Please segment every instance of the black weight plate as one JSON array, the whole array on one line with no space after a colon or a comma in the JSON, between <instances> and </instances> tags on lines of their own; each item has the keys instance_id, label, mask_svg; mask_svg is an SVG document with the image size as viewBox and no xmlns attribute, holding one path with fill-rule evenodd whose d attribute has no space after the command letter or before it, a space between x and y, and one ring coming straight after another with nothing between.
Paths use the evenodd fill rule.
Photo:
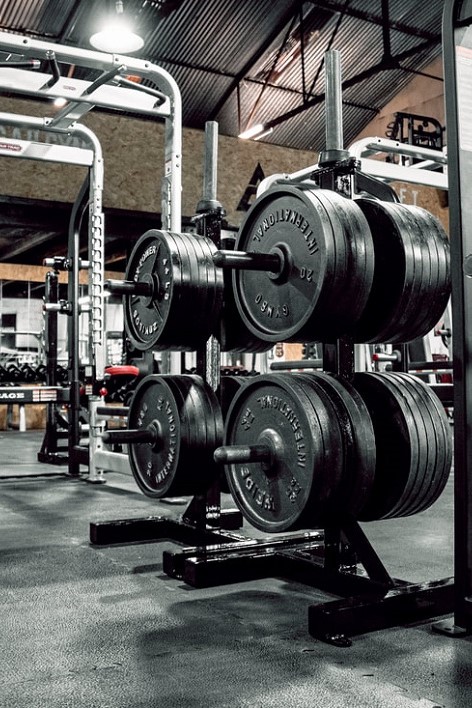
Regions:
<instances>
[{"instance_id":1,"label":"black weight plate","mask_svg":"<svg viewBox=\"0 0 472 708\"><path fill-rule=\"evenodd\" d=\"M202 309L204 317L205 327L208 334L216 334L221 315L221 311L223 303L223 292L224 288L223 273L220 268L216 268L213 262L212 255L217 249L211 240L202 236L185 234L180 235L189 241L190 247L194 249L198 259L201 271L200 280L203 291L204 301Z\"/></svg>"},{"instance_id":2,"label":"black weight plate","mask_svg":"<svg viewBox=\"0 0 472 708\"><path fill-rule=\"evenodd\" d=\"M129 457L134 478L140 488L146 495L157 498L173 494L173 489L185 452L181 447L181 420L182 416L181 403L176 401L172 390L161 376L152 375L144 378L138 385L131 401L128 416L128 428L133 429L145 428L154 421L158 419L161 433L159 444L154 446L148 443L133 444L129 446ZM184 417L184 428L186 422Z\"/></svg>"},{"instance_id":3,"label":"black weight plate","mask_svg":"<svg viewBox=\"0 0 472 708\"><path fill-rule=\"evenodd\" d=\"M364 311L372 285L374 273L374 255L373 240L368 223L362 211L354 201L347 199L332 191L326 190L320 190L317 195L325 205L329 214L332 225L339 221L341 241L337 248L336 272L339 276L339 280L332 283L332 290L336 296L331 298L321 309L326 312L327 321L325 327L327 331L333 328L332 321L336 322L336 337L340 334L349 334ZM340 261L339 256L345 256L343 266ZM339 229L335 229L335 233L339 233ZM344 246L347 241L348 247Z\"/></svg>"},{"instance_id":4,"label":"black weight plate","mask_svg":"<svg viewBox=\"0 0 472 708\"><path fill-rule=\"evenodd\" d=\"M389 335L388 340L394 343L410 341L420 336L418 322L423 316L425 298L432 293L431 279L432 275L432 265L430 252L423 230L412 216L407 205L399 204L396 207L400 221L403 225L405 236L408 232L410 249L406 254L412 265L412 271L410 278L409 289L404 291L403 296L399 301L397 310L394 314L391 325L388 329Z\"/></svg>"},{"instance_id":5,"label":"black weight plate","mask_svg":"<svg viewBox=\"0 0 472 708\"><path fill-rule=\"evenodd\" d=\"M227 413L234 398L237 393L250 379L246 377L227 375L222 375L220 381L219 389L217 391L223 415L223 419L226 419Z\"/></svg>"},{"instance_id":6,"label":"black weight plate","mask_svg":"<svg viewBox=\"0 0 472 708\"><path fill-rule=\"evenodd\" d=\"M205 332L204 341L206 342L216 329L217 319L216 322L213 311L215 296L215 290L211 286L211 274L207 266L207 261L199 240L200 237L187 234L180 234L181 239L186 242L187 248L196 260L198 267L198 297L200 310L195 319L195 325L199 328L203 328Z\"/></svg>"},{"instance_id":7,"label":"black weight plate","mask_svg":"<svg viewBox=\"0 0 472 708\"><path fill-rule=\"evenodd\" d=\"M416 296L412 293L410 297L410 305L407 311L407 318L404 326L400 322L397 336L390 341L398 342L406 342L426 335L435 325L444 311L443 303L448 301L444 299L444 294L448 287L441 276L442 264L439 259L437 243L437 232L432 230L426 218L425 210L407 205L402 205L403 214L406 220L422 242L422 255L423 273L422 278L418 277L418 287Z\"/></svg>"},{"instance_id":8,"label":"black weight plate","mask_svg":"<svg viewBox=\"0 0 472 708\"><path fill-rule=\"evenodd\" d=\"M204 408L204 413L207 423L207 443L208 449L211 453L211 460L207 464L212 480L218 476L220 479L220 488L222 492L229 493L225 474L220 465L215 464L213 458L213 454L214 450L223 444L224 436L224 426L222 410L217 395L208 384L201 381L199 388L200 397Z\"/></svg>"},{"instance_id":9,"label":"black weight plate","mask_svg":"<svg viewBox=\"0 0 472 708\"><path fill-rule=\"evenodd\" d=\"M438 220L427 211L419 207L409 207L410 212L423 230L424 236L430 250L436 278L431 290L425 298L426 306L422 309L423 319L418 325L419 336L423 336L434 328L441 318L448 303L451 289L450 270L449 244L446 233Z\"/></svg>"},{"instance_id":10,"label":"black weight plate","mask_svg":"<svg viewBox=\"0 0 472 708\"><path fill-rule=\"evenodd\" d=\"M403 303L407 302L412 285L415 266L410 235L404 225L400 215L400 205L366 198L356 200L366 217L372 234L375 259L375 265L373 283L365 309L355 328L354 337L356 342L387 342L394 331L396 317L402 313Z\"/></svg>"},{"instance_id":11,"label":"black weight plate","mask_svg":"<svg viewBox=\"0 0 472 708\"><path fill-rule=\"evenodd\" d=\"M365 504L370 494L375 475L376 461L376 450L373 426L368 410L362 398L355 388L347 381L339 379L333 375L320 372L312 373L294 374L298 379L306 381L310 385L315 386L317 390L323 389L335 407L343 436L345 456L343 474L336 501L336 511L341 517L346 511L355 517Z\"/></svg>"},{"instance_id":12,"label":"black weight plate","mask_svg":"<svg viewBox=\"0 0 472 708\"><path fill-rule=\"evenodd\" d=\"M436 462L435 435L431 419L421 398L409 380L404 378L401 373L391 372L385 375L389 378L389 384L396 389L398 397L402 399L404 406L409 408L412 416L417 434L418 448L412 448L412 452L408 477L401 496L389 512L389 518L411 515L411 510L415 505L417 500L422 498L425 486L433 473Z\"/></svg>"},{"instance_id":13,"label":"black weight plate","mask_svg":"<svg viewBox=\"0 0 472 708\"><path fill-rule=\"evenodd\" d=\"M425 336L433 327L437 322L439 318L436 314L439 300L442 296L442 292L444 285L442 273L446 264L441 262L436 235L435 231L431 229L428 222L424 216L428 213L424 210L416 207L408 206L410 218L414 220L417 226L422 232L426 248L429 254L431 269L430 280L427 288L425 284L422 296L418 301L418 314L413 332L419 332L420 337ZM431 325L432 319L436 320ZM409 337L410 342L413 338Z\"/></svg>"},{"instance_id":14,"label":"black weight plate","mask_svg":"<svg viewBox=\"0 0 472 708\"><path fill-rule=\"evenodd\" d=\"M244 323L234 300L232 281L232 275L229 269L223 270L224 286L223 306L221 312L220 330L218 336L222 352L265 352L272 348L273 342L265 342L248 329Z\"/></svg>"},{"instance_id":15,"label":"black weight plate","mask_svg":"<svg viewBox=\"0 0 472 708\"><path fill-rule=\"evenodd\" d=\"M342 475L343 461L343 442L335 410L313 391L301 385L289 374L267 374L251 380L238 391L228 411L225 428L225 445L252 445L264 443L268 438L277 440L278 453L269 472L258 462L230 464L226 466L228 485L238 507L249 522L265 532L277 532L306 527L315 528L323 524L330 510L330 503L335 496Z\"/></svg>"},{"instance_id":16,"label":"black weight plate","mask_svg":"<svg viewBox=\"0 0 472 708\"><path fill-rule=\"evenodd\" d=\"M156 498L197 494L204 492L219 471L213 461L213 452L222 437L222 421L219 422L220 438L215 435L215 421L207 415L210 409L203 401L208 392L202 382L193 376L151 375L143 379L137 387L130 405L128 420L128 428L145 428L154 421L158 421L159 441L156 445L144 443L129 445L129 455L133 475L140 489L147 495Z\"/></svg>"},{"instance_id":17,"label":"black weight plate","mask_svg":"<svg viewBox=\"0 0 472 708\"><path fill-rule=\"evenodd\" d=\"M241 227L236 246L236 250L267 253L279 250L286 254L286 270L280 275L251 271L234 271L233 276L233 287L235 302L245 324L258 338L273 342L286 341L319 341L332 338L343 333L344 328L359 316L364 307L357 294L363 291L366 301L370 286L371 273L365 266L367 249L361 250L361 238L354 238L345 227L347 222L337 216L337 209L356 210L356 205L331 191L328 198L323 190L312 190L301 187L277 186L265 192L254 203ZM357 212L358 222L364 222L363 215ZM340 297L344 306L339 309L337 302ZM366 223L363 232L370 234Z\"/></svg>"},{"instance_id":18,"label":"black weight plate","mask_svg":"<svg viewBox=\"0 0 472 708\"><path fill-rule=\"evenodd\" d=\"M418 513L428 508L435 502L442 492L448 480L452 464L452 435L450 426L442 404L430 386L411 374L398 373L396 377L401 377L410 387L417 401L421 401L424 418L428 417L431 422L431 427L434 432L428 440L428 450L432 459L432 466L425 477L421 491L416 498L411 500L409 507L408 514Z\"/></svg>"},{"instance_id":19,"label":"black weight plate","mask_svg":"<svg viewBox=\"0 0 472 708\"><path fill-rule=\"evenodd\" d=\"M185 375L178 376L166 375L165 380L172 390L176 399L182 402L182 409L186 414L186 424L183 429L185 433L185 450L189 453L188 462L179 472L178 480L179 484L179 492L175 495L196 494L204 492L220 472L219 468L213 461L213 451L221 444L223 437L223 426L221 412L215 394L207 384L199 376Z\"/></svg>"},{"instance_id":20,"label":"black weight plate","mask_svg":"<svg viewBox=\"0 0 472 708\"><path fill-rule=\"evenodd\" d=\"M171 329L181 295L182 283L181 273L182 267L179 254L173 245L173 241L169 242L166 232L151 230L141 236L133 248L127 266L125 279L130 281L154 283L154 295L149 297L135 295L123 297L125 327L134 349L147 350L153 348L161 338L165 339L170 326Z\"/></svg>"},{"instance_id":21,"label":"black weight plate","mask_svg":"<svg viewBox=\"0 0 472 708\"><path fill-rule=\"evenodd\" d=\"M205 309L204 305L206 294L206 283L204 287L200 280L201 275L200 266L196 253L189 243L187 238L183 238L181 233L169 233L168 237L173 239L176 248L180 254L182 265L182 297L180 305L180 316L175 317L172 332L166 341L166 348L178 350L194 350L204 345L209 336L211 328L205 320Z\"/></svg>"},{"instance_id":22,"label":"black weight plate","mask_svg":"<svg viewBox=\"0 0 472 708\"><path fill-rule=\"evenodd\" d=\"M426 433L426 438L420 452L423 462L423 474L421 479L416 480L416 485L406 497L402 506L395 511L395 516L406 516L415 513L423 507L427 507L426 501L431 489L431 480L435 479L439 457L443 455L442 451L438 450L438 439L432 416L429 410L428 402L424 398L420 387L415 386L414 382L405 375L397 373L396 378L400 380L403 390L409 390L416 406L416 415L423 420Z\"/></svg>"},{"instance_id":23,"label":"black weight plate","mask_svg":"<svg viewBox=\"0 0 472 708\"><path fill-rule=\"evenodd\" d=\"M425 247L430 255L432 267L430 282L424 282L421 294L417 302L417 317L411 322L411 327L402 341L424 336L433 329L442 316L447 305L450 293L449 248L447 237L439 221L423 208L403 205L404 211L408 213L410 218L415 221L417 229L421 232Z\"/></svg>"},{"instance_id":24,"label":"black weight plate","mask_svg":"<svg viewBox=\"0 0 472 708\"><path fill-rule=\"evenodd\" d=\"M419 460L420 443L416 420L404 395L400 394L389 378L389 374L369 372L355 373L353 384L362 397L369 411L375 434L377 456L375 476L370 497L359 515L359 519L365 521L388 518L402 497L413 471L415 471Z\"/></svg>"}]
</instances>

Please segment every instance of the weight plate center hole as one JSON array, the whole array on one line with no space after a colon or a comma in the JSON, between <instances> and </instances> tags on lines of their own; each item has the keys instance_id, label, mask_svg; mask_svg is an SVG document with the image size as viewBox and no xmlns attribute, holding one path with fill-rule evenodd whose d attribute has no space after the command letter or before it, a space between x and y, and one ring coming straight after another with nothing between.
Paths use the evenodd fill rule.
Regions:
<instances>
[{"instance_id":1,"label":"weight plate center hole","mask_svg":"<svg viewBox=\"0 0 472 708\"><path fill-rule=\"evenodd\" d=\"M293 258L290 250L287 244L283 243L278 243L268 252L271 254L277 255L280 262L277 271L268 271L269 278L276 283L282 283L287 282L291 272L293 264Z\"/></svg>"},{"instance_id":2,"label":"weight plate center hole","mask_svg":"<svg viewBox=\"0 0 472 708\"><path fill-rule=\"evenodd\" d=\"M273 429L267 429L262 431L258 438L257 443L268 447L270 453L267 460L261 461L261 468L268 478L276 476L279 467L285 452L283 439L277 431Z\"/></svg>"},{"instance_id":3,"label":"weight plate center hole","mask_svg":"<svg viewBox=\"0 0 472 708\"><path fill-rule=\"evenodd\" d=\"M153 306L154 301L158 298L159 290L159 276L155 273L145 273L139 281L145 283L149 286L149 295L147 295L142 298L142 302L143 306L150 308Z\"/></svg>"},{"instance_id":4,"label":"weight plate center hole","mask_svg":"<svg viewBox=\"0 0 472 708\"><path fill-rule=\"evenodd\" d=\"M155 418L148 426L148 430L152 433L152 440L148 443L152 448L154 452L158 453L162 449L164 445L164 439L162 427L161 423Z\"/></svg>"}]
</instances>

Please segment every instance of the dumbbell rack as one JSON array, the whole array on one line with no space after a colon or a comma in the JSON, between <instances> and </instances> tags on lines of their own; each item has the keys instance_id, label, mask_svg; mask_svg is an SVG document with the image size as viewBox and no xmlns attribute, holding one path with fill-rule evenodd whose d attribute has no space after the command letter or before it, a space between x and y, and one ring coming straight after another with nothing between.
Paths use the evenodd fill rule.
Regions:
<instances>
[{"instance_id":1,"label":"dumbbell rack","mask_svg":"<svg viewBox=\"0 0 472 708\"><path fill-rule=\"evenodd\" d=\"M191 544L180 550L163 552L163 568L166 573L195 587L205 587L267 577L282 577L311 585L345 599L309 606L309 631L312 636L339 646L350 645L349 635L445 614L451 610L454 586L450 578L419 584L412 584L391 577L357 521L347 515L321 530L256 539L233 533L240 525L238 513L221 511L220 484L216 482L205 494L194 497L180 521L156 517L105 522L91 525L91 541L98 545L155 541L166 539ZM360 172L358 162L341 149L340 89L334 64L332 78L335 86L332 94L327 90L327 142L319 167L310 177L323 189L338 190L341 182L349 182L355 191L360 188L384 199L396 200L395 194L387 185L379 183ZM323 346L323 369L350 380L354 373L354 346L352 340L344 338ZM219 246L219 228L221 224L221 205L213 198L203 199L199 223L199 232L210 237ZM209 361L215 354L198 351L198 373L208 380Z\"/></svg>"}]
</instances>

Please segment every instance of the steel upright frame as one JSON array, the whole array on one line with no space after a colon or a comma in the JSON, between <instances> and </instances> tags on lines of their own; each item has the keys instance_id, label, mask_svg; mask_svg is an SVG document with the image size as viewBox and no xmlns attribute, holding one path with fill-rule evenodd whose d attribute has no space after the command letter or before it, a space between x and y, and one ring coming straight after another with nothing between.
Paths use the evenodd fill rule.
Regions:
<instances>
[{"instance_id":1,"label":"steel upright frame","mask_svg":"<svg viewBox=\"0 0 472 708\"><path fill-rule=\"evenodd\" d=\"M472 631L472 438L470 433L472 422L472 209L471 205L472 153L472 133L470 121L470 108L472 97L472 0L446 0L443 15L443 47L449 175L449 212L452 284L452 326L454 393L454 568L454 620L437 623L435 629L451 635L463 635Z\"/></svg>"},{"instance_id":2,"label":"steel upright frame","mask_svg":"<svg viewBox=\"0 0 472 708\"><path fill-rule=\"evenodd\" d=\"M78 298L78 277L80 267L88 268L88 291L90 300L89 345L90 381L104 378L106 350L104 339L104 286L105 230L102 200L104 170L101 146L93 131L77 122L95 106L145 115L165 120L164 173L161 185L161 207L163 228L175 231L181 230L182 113L180 92L175 81L169 73L157 65L131 57L109 54L44 42L18 35L1 32L0 37L0 51L6 53L8 59L0 64L0 89L23 96L44 99L63 98L66 106L53 117L38 118L11 113L0 113L0 123L15 127L35 129L39 131L80 137L92 149L85 149L26 140L2 139L0 146L0 155L86 166L88 170L88 262L79 262L77 246L66 269L71 271L68 306L76 328L79 311ZM97 472L90 458L93 447L87 452L78 447L78 418L75 414L75 433L69 436L69 474L79 475L81 463L89 466L89 481L103 481L102 475ZM58 62L98 69L103 73L93 82L61 76ZM76 414L79 404L78 381L71 383L71 405ZM126 80L128 73L151 80L157 89ZM74 370L78 369L78 351L74 351ZM41 62L50 69L50 74L39 70ZM69 246L77 241L73 233L69 233ZM78 337L70 337L73 342L78 346ZM96 397L91 389L90 400Z\"/></svg>"}]
</instances>

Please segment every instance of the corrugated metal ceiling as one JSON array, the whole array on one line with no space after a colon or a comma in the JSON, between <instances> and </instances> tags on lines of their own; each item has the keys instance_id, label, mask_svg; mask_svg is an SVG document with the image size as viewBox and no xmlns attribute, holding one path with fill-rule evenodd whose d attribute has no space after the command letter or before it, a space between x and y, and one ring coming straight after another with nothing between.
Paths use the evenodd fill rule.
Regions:
<instances>
[{"instance_id":1,"label":"corrugated metal ceiling","mask_svg":"<svg viewBox=\"0 0 472 708\"><path fill-rule=\"evenodd\" d=\"M442 0L419 3L414 0L272 0L124 0L125 11L134 21L146 43L137 55L161 65L174 76L182 93L184 125L201 129L207 119L218 119L222 134L234 135L256 123L276 122L267 142L303 149L322 150L324 137L322 94L324 90L323 56L328 48L341 50L343 80L353 84L344 90L344 140L348 145L380 109L411 80L413 73L426 66L441 53L441 30ZM85 48L89 47L89 38L106 12L114 7L114 3L101 0L0 0L0 29ZM400 61L387 63L389 53ZM292 118L283 119L288 112L295 112ZM390 31L385 21L387 8ZM362 81L355 79L367 72Z\"/></svg>"}]
</instances>

